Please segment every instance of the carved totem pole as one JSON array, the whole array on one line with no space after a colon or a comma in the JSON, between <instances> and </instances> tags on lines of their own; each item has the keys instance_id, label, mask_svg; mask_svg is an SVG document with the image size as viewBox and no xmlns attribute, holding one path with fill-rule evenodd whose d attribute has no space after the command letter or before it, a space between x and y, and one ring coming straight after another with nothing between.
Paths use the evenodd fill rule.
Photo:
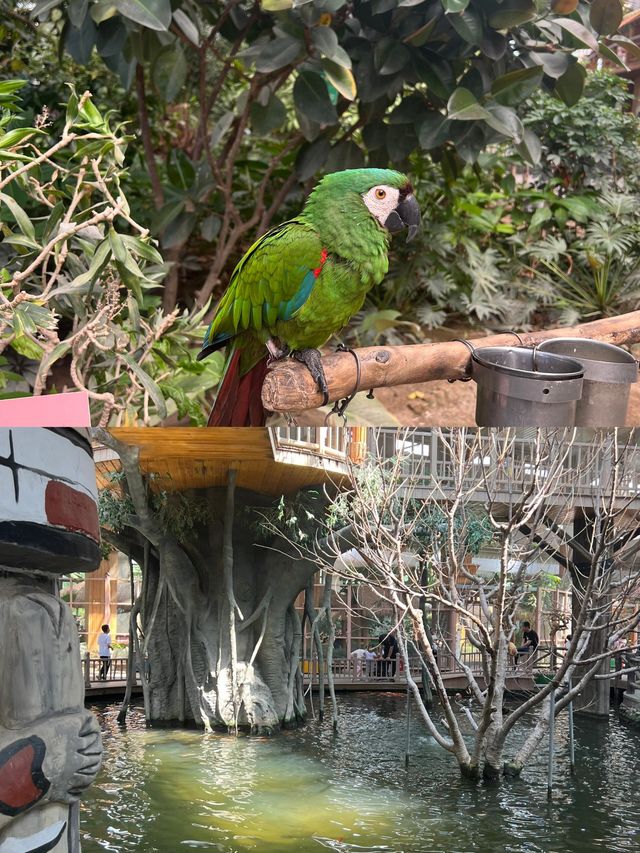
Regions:
<instances>
[{"instance_id":1,"label":"carved totem pole","mask_svg":"<svg viewBox=\"0 0 640 853\"><path fill-rule=\"evenodd\" d=\"M70 429L0 429L0 853L80 853L78 796L95 779L101 760L101 737L96 719L84 709L84 689L77 631L70 608L56 596L56 576L74 571L94 571L100 563L96 478L91 447L84 433Z\"/></svg>"}]
</instances>

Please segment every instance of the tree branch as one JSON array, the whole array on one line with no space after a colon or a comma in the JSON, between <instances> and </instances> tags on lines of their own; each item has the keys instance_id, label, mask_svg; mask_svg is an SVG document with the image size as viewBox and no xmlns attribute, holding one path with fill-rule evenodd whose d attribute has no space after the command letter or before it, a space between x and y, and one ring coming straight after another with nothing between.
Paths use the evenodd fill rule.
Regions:
<instances>
[{"instance_id":1,"label":"tree branch","mask_svg":"<svg viewBox=\"0 0 640 853\"><path fill-rule=\"evenodd\" d=\"M339 400L357 391L444 379L453 380L468 378L471 360L468 348L461 342L448 342L397 346L376 346L356 350L360 364L360 380L356 388L356 365L352 353L336 353L323 357L322 362L329 389L329 401ZM296 412L319 407L322 403L322 395L307 368L290 358L277 363L267 374L262 388L262 401L266 410L274 412ZM571 328L561 328L520 334L523 344L528 347L552 337L587 337L618 345L640 342L640 310L626 314L587 323ZM514 346L514 334L502 333L470 341L475 347Z\"/></svg>"}]
</instances>

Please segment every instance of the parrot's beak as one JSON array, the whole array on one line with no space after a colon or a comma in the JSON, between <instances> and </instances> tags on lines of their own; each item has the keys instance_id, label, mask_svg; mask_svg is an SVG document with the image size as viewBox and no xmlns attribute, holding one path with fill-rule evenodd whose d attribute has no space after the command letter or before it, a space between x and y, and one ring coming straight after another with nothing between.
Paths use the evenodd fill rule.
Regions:
<instances>
[{"instance_id":1,"label":"parrot's beak","mask_svg":"<svg viewBox=\"0 0 640 853\"><path fill-rule=\"evenodd\" d=\"M421 221L421 215L419 205L412 193L403 199L389 215L385 222L385 228L392 233L396 233L402 230L406 227L408 230L407 239L407 243L411 241L416 235L419 229Z\"/></svg>"}]
</instances>

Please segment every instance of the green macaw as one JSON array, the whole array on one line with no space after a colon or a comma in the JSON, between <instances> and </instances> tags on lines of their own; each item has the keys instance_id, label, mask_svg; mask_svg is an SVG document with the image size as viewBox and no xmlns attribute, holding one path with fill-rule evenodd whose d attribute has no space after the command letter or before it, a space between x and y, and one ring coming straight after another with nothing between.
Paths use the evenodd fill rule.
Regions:
<instances>
[{"instance_id":1,"label":"green macaw","mask_svg":"<svg viewBox=\"0 0 640 853\"><path fill-rule=\"evenodd\" d=\"M228 287L218 304L197 359L223 347L229 347L224 373L209 421L210 426L264 425L266 416L260 397L269 357L276 358L289 354L306 364L327 399L327 388L318 350L333 334L341 330L362 306L368 291L387 274L390 235L408 227L408 241L414 237L420 224L420 211L409 179L398 171L366 168L340 171L325 176L312 191L300 215L270 230L254 243L235 268Z\"/></svg>"}]
</instances>

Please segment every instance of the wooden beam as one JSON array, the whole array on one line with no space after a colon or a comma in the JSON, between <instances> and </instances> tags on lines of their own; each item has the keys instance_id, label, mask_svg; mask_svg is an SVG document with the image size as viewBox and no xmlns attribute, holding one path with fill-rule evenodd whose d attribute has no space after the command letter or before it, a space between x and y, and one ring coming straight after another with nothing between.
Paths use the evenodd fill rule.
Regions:
<instances>
[{"instance_id":1,"label":"wooden beam","mask_svg":"<svg viewBox=\"0 0 640 853\"><path fill-rule=\"evenodd\" d=\"M369 347L356 350L360 361L360 380L356 389L356 361L350 352L339 352L323 357L322 362L329 389L330 402L349 396L355 391L448 379L453 380L467 378L470 365L470 351L465 344L454 341L443 343ZM269 411L283 413L296 412L319 407L322 403L322 397L306 366L289 358L276 363L266 376L262 391L263 406ZM590 338L618 345L640 343L640 310L615 317L599 320L572 327L565 327L530 333L519 333L520 340L527 347L554 337ZM514 333L503 333L469 340L475 348L481 347L518 345L518 339Z\"/></svg>"}]
</instances>

